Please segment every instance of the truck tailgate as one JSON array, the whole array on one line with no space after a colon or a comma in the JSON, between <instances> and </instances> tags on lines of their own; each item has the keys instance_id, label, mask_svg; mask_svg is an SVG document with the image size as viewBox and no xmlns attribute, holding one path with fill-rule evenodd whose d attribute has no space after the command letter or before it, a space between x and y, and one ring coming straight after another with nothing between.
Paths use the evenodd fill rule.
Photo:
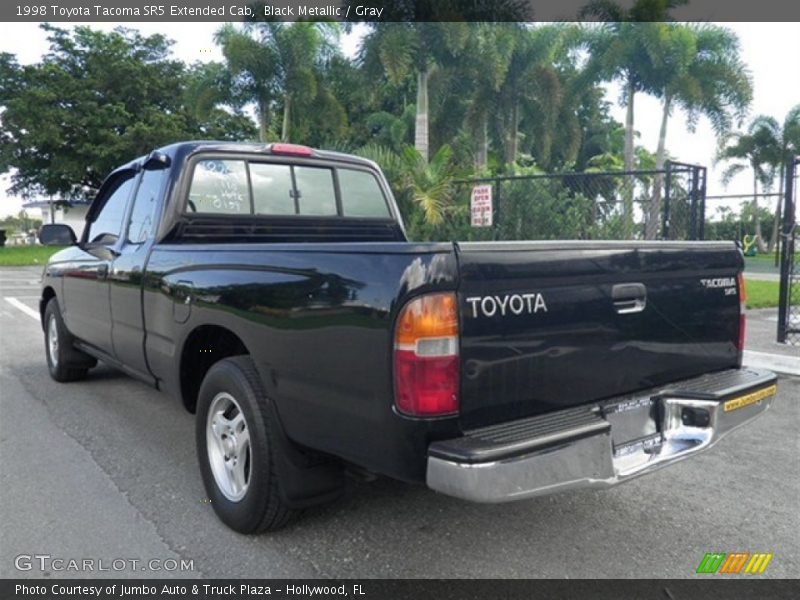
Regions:
<instances>
[{"instance_id":1,"label":"truck tailgate","mask_svg":"<svg viewBox=\"0 0 800 600\"><path fill-rule=\"evenodd\" d=\"M460 283L458 288L461 319L461 420L466 429L575 406L738 365L739 303L737 276L744 266L741 254L733 243L695 242L492 242L457 244Z\"/></svg>"}]
</instances>

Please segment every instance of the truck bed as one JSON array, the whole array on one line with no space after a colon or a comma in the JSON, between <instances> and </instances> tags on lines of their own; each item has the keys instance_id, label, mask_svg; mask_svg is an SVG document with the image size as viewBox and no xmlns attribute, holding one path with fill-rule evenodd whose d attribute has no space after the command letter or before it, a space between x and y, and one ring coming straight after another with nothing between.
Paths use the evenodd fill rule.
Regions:
<instances>
[{"instance_id":1,"label":"truck bed","mask_svg":"<svg viewBox=\"0 0 800 600\"><path fill-rule=\"evenodd\" d=\"M452 438L473 428L548 413L738 365L739 301L734 279L742 267L742 256L733 243L562 242L482 243L345 242L287 243L264 242L255 237L240 242L193 240L184 236L155 247L148 264L144 298L147 355L151 369L165 389L180 390L180 365L174 362L185 333L204 323L235 330L256 360L289 437L300 444L401 479L423 481L427 448L432 441ZM420 294L439 291L457 292L460 317L460 408L458 416L427 421L402 417L393 406L392 351L395 319L403 305ZM636 299L614 296L639 283L646 292L642 311L623 312ZM728 282L733 277L734 287L705 287L703 280Z\"/></svg>"}]
</instances>

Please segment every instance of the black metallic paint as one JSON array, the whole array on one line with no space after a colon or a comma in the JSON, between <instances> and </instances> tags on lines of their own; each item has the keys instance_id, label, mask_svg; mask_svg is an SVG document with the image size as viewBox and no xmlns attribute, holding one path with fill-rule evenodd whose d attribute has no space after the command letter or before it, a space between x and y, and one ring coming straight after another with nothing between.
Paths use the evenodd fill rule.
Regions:
<instances>
[{"instance_id":1,"label":"black metallic paint","mask_svg":"<svg viewBox=\"0 0 800 600\"><path fill-rule=\"evenodd\" d=\"M459 436L464 428L550 411L733 365L737 362L738 297L723 299L699 286L699 277L735 275L742 267L741 253L731 244L615 244L559 242L504 244L421 244L405 242L250 243L191 243L179 236L188 184L184 175L187 162L200 153L242 155L263 152L265 146L197 142L160 149L169 164L157 235L139 246L116 243L113 262L99 257L83 244L56 253L46 268L44 287L52 287L60 300L68 329L95 348L98 355L180 397L180 375L185 343L198 327L214 325L236 334L254 359L287 436L294 442L400 479L422 481L430 442ZM419 293L456 290L461 298L462 416L428 420L403 417L393 410L392 371L393 324L401 306ZM468 295L512 293L538 290L546 294L548 313L501 319L468 319L463 299ZM634 281L646 285L649 303L645 313L623 317L614 313L610 291L613 284ZM377 170L372 163L339 154L318 152L314 161L344 161ZM141 169L143 157L121 168ZM395 204L390 200L391 211L402 228ZM213 342L203 352L215 352Z\"/></svg>"}]
</instances>

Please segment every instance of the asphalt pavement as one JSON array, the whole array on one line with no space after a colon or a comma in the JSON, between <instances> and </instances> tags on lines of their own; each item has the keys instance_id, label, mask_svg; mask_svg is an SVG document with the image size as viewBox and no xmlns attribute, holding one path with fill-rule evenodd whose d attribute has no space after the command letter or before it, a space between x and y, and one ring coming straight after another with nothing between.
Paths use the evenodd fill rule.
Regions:
<instances>
[{"instance_id":1,"label":"asphalt pavement","mask_svg":"<svg viewBox=\"0 0 800 600\"><path fill-rule=\"evenodd\" d=\"M230 531L217 520L205 499L194 450L193 419L178 401L106 367L97 367L86 381L59 385L47 375L41 327L36 319L39 268L0 269L0 577L174 576L189 577L565 577L603 578L692 577L705 552L773 552L765 577L797 577L800 563L800 378L783 377L772 409L756 422L728 437L710 452L607 491L576 492L502 505L475 505L446 497L423 488L380 478L372 483L350 482L342 500L313 510L282 532L247 537ZM93 559L94 571L66 570L70 559ZM190 571L167 570L182 561L193 563ZM770 348L752 348L768 355ZM46 554L50 559L25 558Z\"/></svg>"}]
</instances>

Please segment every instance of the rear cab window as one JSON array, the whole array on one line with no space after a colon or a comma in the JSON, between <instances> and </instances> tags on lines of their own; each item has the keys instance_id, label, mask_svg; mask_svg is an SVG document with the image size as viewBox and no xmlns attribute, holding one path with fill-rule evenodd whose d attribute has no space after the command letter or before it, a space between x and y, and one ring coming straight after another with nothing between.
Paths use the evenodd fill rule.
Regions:
<instances>
[{"instance_id":1,"label":"rear cab window","mask_svg":"<svg viewBox=\"0 0 800 600\"><path fill-rule=\"evenodd\" d=\"M303 216L390 219L391 215L386 197L376 176L372 171L351 166L290 164L234 158L200 158L194 165L185 212L190 213L267 216Z\"/></svg>"}]
</instances>

